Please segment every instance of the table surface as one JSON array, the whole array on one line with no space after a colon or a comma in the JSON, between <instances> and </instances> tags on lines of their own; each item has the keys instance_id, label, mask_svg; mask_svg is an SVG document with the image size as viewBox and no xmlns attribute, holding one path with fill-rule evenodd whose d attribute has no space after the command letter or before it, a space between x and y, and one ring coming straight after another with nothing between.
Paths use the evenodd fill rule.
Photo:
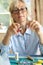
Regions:
<instances>
[{"instance_id":1,"label":"table surface","mask_svg":"<svg viewBox=\"0 0 43 65\"><path fill-rule=\"evenodd\" d=\"M33 63L37 63L39 61L37 60L42 60L43 62L43 58L43 57L39 56L41 57L37 56L33 56L33 61L28 59L25 57L19 57L19 60L17 61L14 56L10 56L9 58L11 65L33 65ZM42 61L41 65L43 65L43 63Z\"/></svg>"}]
</instances>

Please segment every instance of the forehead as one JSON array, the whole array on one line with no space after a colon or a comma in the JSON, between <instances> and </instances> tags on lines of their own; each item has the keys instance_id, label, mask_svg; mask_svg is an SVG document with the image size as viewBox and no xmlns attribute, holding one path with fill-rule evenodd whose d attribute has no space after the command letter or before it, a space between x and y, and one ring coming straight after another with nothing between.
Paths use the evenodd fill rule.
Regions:
<instances>
[{"instance_id":1,"label":"forehead","mask_svg":"<svg viewBox=\"0 0 43 65\"><path fill-rule=\"evenodd\" d=\"M19 0L15 8L19 8L26 7L25 3L20 1Z\"/></svg>"}]
</instances>

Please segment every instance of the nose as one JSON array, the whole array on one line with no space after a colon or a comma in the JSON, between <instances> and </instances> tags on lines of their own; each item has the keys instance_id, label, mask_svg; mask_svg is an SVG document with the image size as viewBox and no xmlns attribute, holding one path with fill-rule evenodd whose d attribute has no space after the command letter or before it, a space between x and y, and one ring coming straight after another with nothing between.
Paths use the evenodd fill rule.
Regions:
<instances>
[{"instance_id":1,"label":"nose","mask_svg":"<svg viewBox=\"0 0 43 65\"><path fill-rule=\"evenodd\" d=\"M23 12L20 10L17 12L20 14Z\"/></svg>"},{"instance_id":2,"label":"nose","mask_svg":"<svg viewBox=\"0 0 43 65\"><path fill-rule=\"evenodd\" d=\"M19 18L20 17L23 16L21 9L18 13Z\"/></svg>"}]
</instances>

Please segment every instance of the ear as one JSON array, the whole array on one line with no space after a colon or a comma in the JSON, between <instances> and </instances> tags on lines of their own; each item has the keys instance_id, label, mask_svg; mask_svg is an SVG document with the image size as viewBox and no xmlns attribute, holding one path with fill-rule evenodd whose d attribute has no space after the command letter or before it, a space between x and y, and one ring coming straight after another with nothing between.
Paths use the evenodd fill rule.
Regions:
<instances>
[{"instance_id":1,"label":"ear","mask_svg":"<svg viewBox=\"0 0 43 65\"><path fill-rule=\"evenodd\" d=\"M13 19L13 14L11 12L11 16Z\"/></svg>"}]
</instances>

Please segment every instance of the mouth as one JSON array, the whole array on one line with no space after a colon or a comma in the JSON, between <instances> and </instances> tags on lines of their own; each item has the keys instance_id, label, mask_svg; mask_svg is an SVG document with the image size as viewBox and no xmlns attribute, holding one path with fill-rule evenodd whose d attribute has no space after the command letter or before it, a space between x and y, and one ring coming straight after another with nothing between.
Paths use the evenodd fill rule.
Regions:
<instances>
[{"instance_id":1,"label":"mouth","mask_svg":"<svg viewBox=\"0 0 43 65\"><path fill-rule=\"evenodd\" d=\"M18 18L23 18L25 16L18 16Z\"/></svg>"}]
</instances>

